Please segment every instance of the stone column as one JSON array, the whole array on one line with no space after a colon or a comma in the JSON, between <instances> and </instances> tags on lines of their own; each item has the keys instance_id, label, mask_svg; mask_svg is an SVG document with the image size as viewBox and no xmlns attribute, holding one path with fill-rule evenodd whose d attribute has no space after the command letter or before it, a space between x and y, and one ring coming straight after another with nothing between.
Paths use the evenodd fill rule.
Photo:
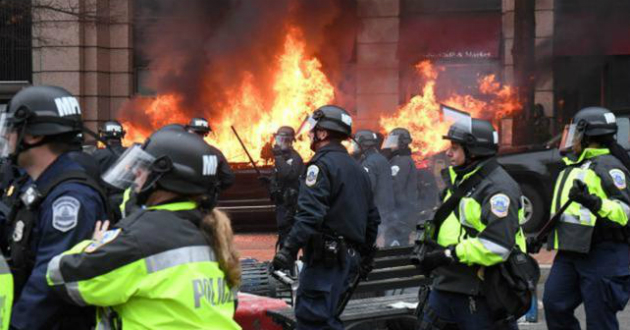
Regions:
<instances>
[{"instance_id":1,"label":"stone column","mask_svg":"<svg viewBox=\"0 0 630 330\"><path fill-rule=\"evenodd\" d=\"M536 0L535 5L536 28L535 32L536 54L535 54L537 62L545 64L550 63L553 56L554 11L554 0ZM555 117L554 106L553 70L549 68L541 70L537 70L537 76L535 90L535 103L543 105L545 112L545 116L550 117Z\"/></svg>"},{"instance_id":2,"label":"stone column","mask_svg":"<svg viewBox=\"0 0 630 330\"><path fill-rule=\"evenodd\" d=\"M399 71L398 60L396 55L399 37L399 0L358 0L358 15L361 21L361 27L357 39L357 87L356 91L357 113L355 124L356 128L379 129L378 120L383 113L393 113L398 108L399 92Z\"/></svg>"},{"instance_id":3,"label":"stone column","mask_svg":"<svg viewBox=\"0 0 630 330\"><path fill-rule=\"evenodd\" d=\"M132 95L131 30L132 2L128 0L34 0L33 25L33 83L37 85L44 84L57 85L65 88L79 98L83 113L83 117L88 127L95 130L99 122L110 119L121 104ZM52 10L38 7L39 3L53 6L60 10ZM62 11L70 11L74 14L67 14Z\"/></svg>"},{"instance_id":4,"label":"stone column","mask_svg":"<svg viewBox=\"0 0 630 330\"><path fill-rule=\"evenodd\" d=\"M514 85L515 81L514 74L513 48L514 44L514 25L515 9L514 4L515 0L502 0L502 20L503 54L503 84Z\"/></svg>"}]
</instances>

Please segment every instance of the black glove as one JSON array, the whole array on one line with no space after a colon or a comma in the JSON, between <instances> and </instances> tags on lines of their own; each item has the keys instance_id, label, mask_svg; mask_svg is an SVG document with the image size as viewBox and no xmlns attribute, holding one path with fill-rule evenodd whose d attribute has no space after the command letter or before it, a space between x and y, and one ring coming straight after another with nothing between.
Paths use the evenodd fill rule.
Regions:
<instances>
[{"instance_id":1,"label":"black glove","mask_svg":"<svg viewBox=\"0 0 630 330\"><path fill-rule=\"evenodd\" d=\"M526 245L527 253L530 254L535 254L539 253L544 243L543 241L539 241L534 238L536 237L528 237L526 241Z\"/></svg>"},{"instance_id":2,"label":"black glove","mask_svg":"<svg viewBox=\"0 0 630 330\"><path fill-rule=\"evenodd\" d=\"M277 253L274 257L272 263L274 269L279 270L289 270L293 269L293 268L297 253L295 253L285 246L283 246Z\"/></svg>"},{"instance_id":3,"label":"black glove","mask_svg":"<svg viewBox=\"0 0 630 330\"><path fill-rule=\"evenodd\" d=\"M424 258L421 264L421 268L423 271L428 273L439 267L449 265L458 260L455 251L455 246L450 246L447 248L437 245L432 251L427 253Z\"/></svg>"},{"instance_id":4,"label":"black glove","mask_svg":"<svg viewBox=\"0 0 630 330\"><path fill-rule=\"evenodd\" d=\"M595 215L601 209L602 203L602 199L594 195L590 194L588 188L585 183L579 180L575 180L571 189L569 193L569 199L570 199L582 205L588 209Z\"/></svg>"},{"instance_id":5,"label":"black glove","mask_svg":"<svg viewBox=\"0 0 630 330\"><path fill-rule=\"evenodd\" d=\"M274 145L272 149L272 152L275 157L281 156L283 152L283 150L278 145Z\"/></svg>"}]
</instances>

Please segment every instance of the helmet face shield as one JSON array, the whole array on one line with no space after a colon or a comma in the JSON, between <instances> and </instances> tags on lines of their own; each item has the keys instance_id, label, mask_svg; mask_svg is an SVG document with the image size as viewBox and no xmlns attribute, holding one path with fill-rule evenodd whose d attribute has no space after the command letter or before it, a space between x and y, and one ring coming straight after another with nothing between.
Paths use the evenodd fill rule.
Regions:
<instances>
[{"instance_id":1,"label":"helmet face shield","mask_svg":"<svg viewBox=\"0 0 630 330\"><path fill-rule=\"evenodd\" d=\"M361 148L357 142L353 139L351 139L349 143L348 150L348 152L352 155L358 155L362 152Z\"/></svg>"},{"instance_id":2,"label":"helmet face shield","mask_svg":"<svg viewBox=\"0 0 630 330\"><path fill-rule=\"evenodd\" d=\"M571 150L576 143L580 143L584 132L579 131L576 124L569 124L571 125L566 125L564 129L562 138L559 146L559 150L565 152Z\"/></svg>"},{"instance_id":3,"label":"helmet face shield","mask_svg":"<svg viewBox=\"0 0 630 330\"><path fill-rule=\"evenodd\" d=\"M316 126L318 122L313 116L314 115L311 115L306 118L296 134L296 136L299 136L305 133L308 133L312 131Z\"/></svg>"},{"instance_id":4,"label":"helmet face shield","mask_svg":"<svg viewBox=\"0 0 630 330\"><path fill-rule=\"evenodd\" d=\"M289 149L292 145L294 139L290 136L284 135L276 135L274 139L274 144L278 146L280 149L285 150Z\"/></svg>"},{"instance_id":5,"label":"helmet face shield","mask_svg":"<svg viewBox=\"0 0 630 330\"><path fill-rule=\"evenodd\" d=\"M11 118L12 116L7 113L2 113L0 116L0 157L4 158L9 156L15 152L17 141L17 134L11 134L15 132Z\"/></svg>"},{"instance_id":6,"label":"helmet face shield","mask_svg":"<svg viewBox=\"0 0 630 330\"><path fill-rule=\"evenodd\" d=\"M389 134L384 141L381 147L381 149L390 149L395 150L393 149L398 149L399 145L399 139L400 139L399 135L391 134Z\"/></svg>"},{"instance_id":7,"label":"helmet face shield","mask_svg":"<svg viewBox=\"0 0 630 330\"><path fill-rule=\"evenodd\" d=\"M117 188L124 190L131 187L138 189L142 187L147 179L152 170L152 167L155 161L155 157L144 151L140 145L136 144L128 149L123 153L112 167L110 167L102 177L105 182Z\"/></svg>"}]
</instances>

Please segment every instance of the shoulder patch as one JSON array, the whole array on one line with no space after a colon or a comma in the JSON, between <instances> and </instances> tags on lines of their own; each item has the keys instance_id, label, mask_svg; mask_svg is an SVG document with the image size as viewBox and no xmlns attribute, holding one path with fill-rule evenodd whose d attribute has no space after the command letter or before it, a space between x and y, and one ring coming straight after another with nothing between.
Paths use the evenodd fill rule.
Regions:
<instances>
[{"instance_id":1,"label":"shoulder patch","mask_svg":"<svg viewBox=\"0 0 630 330\"><path fill-rule=\"evenodd\" d=\"M624 172L618 169L613 169L609 171L609 173L616 187L621 190L627 188L626 179Z\"/></svg>"},{"instance_id":2,"label":"shoulder patch","mask_svg":"<svg viewBox=\"0 0 630 330\"><path fill-rule=\"evenodd\" d=\"M364 166L365 167L363 167L366 172L369 173L369 168Z\"/></svg>"},{"instance_id":3,"label":"shoulder patch","mask_svg":"<svg viewBox=\"0 0 630 330\"><path fill-rule=\"evenodd\" d=\"M504 194L496 194L490 198L491 212L495 215L500 218L507 217L510 203L510 200L508 196Z\"/></svg>"},{"instance_id":4,"label":"shoulder patch","mask_svg":"<svg viewBox=\"0 0 630 330\"><path fill-rule=\"evenodd\" d=\"M392 176L396 177L400 170L400 167L397 165L395 165L391 167L392 175Z\"/></svg>"},{"instance_id":5,"label":"shoulder patch","mask_svg":"<svg viewBox=\"0 0 630 330\"><path fill-rule=\"evenodd\" d=\"M295 159L291 158L287 160L286 163L290 166L293 164L294 160Z\"/></svg>"},{"instance_id":6,"label":"shoulder patch","mask_svg":"<svg viewBox=\"0 0 630 330\"><path fill-rule=\"evenodd\" d=\"M315 165L310 165L307 170L306 178L305 182L307 186L312 187L317 181L318 176L320 169Z\"/></svg>"},{"instance_id":7,"label":"shoulder patch","mask_svg":"<svg viewBox=\"0 0 630 330\"><path fill-rule=\"evenodd\" d=\"M79 201L75 198L70 196L63 196L58 198L54 201L52 205L53 211L53 215L52 224L54 228L62 232L66 232L77 226L79 213L81 205Z\"/></svg>"},{"instance_id":8,"label":"shoulder patch","mask_svg":"<svg viewBox=\"0 0 630 330\"><path fill-rule=\"evenodd\" d=\"M120 228L116 228L118 229L109 230L104 233L102 238L98 241L93 242L85 248L84 252L89 253L91 253L95 251L99 248L111 242L119 235L122 230Z\"/></svg>"}]
</instances>

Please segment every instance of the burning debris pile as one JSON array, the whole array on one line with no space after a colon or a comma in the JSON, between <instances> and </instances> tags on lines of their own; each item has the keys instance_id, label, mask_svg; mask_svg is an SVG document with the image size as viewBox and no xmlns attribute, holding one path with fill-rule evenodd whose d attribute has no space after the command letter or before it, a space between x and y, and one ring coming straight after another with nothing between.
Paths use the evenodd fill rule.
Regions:
<instances>
[{"instance_id":1,"label":"burning debris pile","mask_svg":"<svg viewBox=\"0 0 630 330\"><path fill-rule=\"evenodd\" d=\"M478 88L481 98L476 98L470 95L461 95L453 93L444 99L439 99L436 95L436 86L439 75L446 68L433 65L430 61L425 60L416 65L416 70L422 81L418 95L414 96L391 116L384 115L379 121L383 131L388 132L397 127L406 127L413 135L412 150L416 151L415 156L418 160L444 150L449 143L441 138L448 130L448 123L441 121L440 104L444 104L470 113L472 117L490 120L497 126L499 119L512 115L522 109L522 105L518 100L516 90L509 86L504 86L497 82L493 74L481 77L478 81Z\"/></svg>"}]
</instances>

